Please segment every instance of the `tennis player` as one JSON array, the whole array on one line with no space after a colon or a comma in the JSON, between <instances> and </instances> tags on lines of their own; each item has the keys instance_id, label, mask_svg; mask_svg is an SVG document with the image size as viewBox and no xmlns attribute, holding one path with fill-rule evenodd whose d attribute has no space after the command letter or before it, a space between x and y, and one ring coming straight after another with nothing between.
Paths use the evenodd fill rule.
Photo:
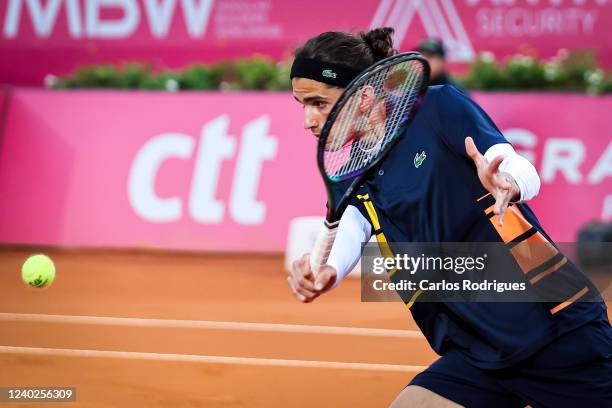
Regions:
<instances>
[{"instance_id":1,"label":"tennis player","mask_svg":"<svg viewBox=\"0 0 612 408\"><path fill-rule=\"evenodd\" d=\"M533 166L517 153L482 109L452 85L430 87L418 115L375 174L366 181L343 214L328 263L315 278L310 268L308 254L295 263L288 279L293 294L302 302L309 302L339 284L360 258L361 244L375 234L381 246L388 242L502 242L511 247L521 242L551 242L534 214L525 203L539 192L540 180ZM497 303L460 302L436 303L411 300L407 303L416 322L432 347L441 357L423 372L417 375L392 403L391 407L522 407L528 404L534 407L612 407L612 333L605 305L601 300L583 301L597 291L588 281L583 287L556 303L533 302ZM312 38L296 51L291 73L294 98L304 107L304 126L317 138L334 103L351 80L374 62L394 54L390 28L381 28L356 35L340 32L326 32ZM560 252L530 267L525 272L530 282L555 282L574 267Z\"/></svg>"}]
</instances>

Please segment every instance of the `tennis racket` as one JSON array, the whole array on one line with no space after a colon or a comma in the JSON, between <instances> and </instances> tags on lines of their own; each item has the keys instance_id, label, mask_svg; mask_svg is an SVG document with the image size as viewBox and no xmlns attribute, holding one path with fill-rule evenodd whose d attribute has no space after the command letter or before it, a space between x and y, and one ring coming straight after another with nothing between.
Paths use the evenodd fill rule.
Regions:
<instances>
[{"instance_id":1,"label":"tennis racket","mask_svg":"<svg viewBox=\"0 0 612 408\"><path fill-rule=\"evenodd\" d=\"M317 237L310 259L311 269L316 276L322 266L326 264L337 233L340 218L356 190L386 156L403 135L406 128L414 118L427 89L430 71L427 61L419 53L411 52L398 54L384 59L369 67L354 79L346 88L330 112L319 137L317 151L318 167L326 187L328 202L326 219ZM338 183L344 183L353 180L337 203L333 190Z\"/></svg>"}]
</instances>

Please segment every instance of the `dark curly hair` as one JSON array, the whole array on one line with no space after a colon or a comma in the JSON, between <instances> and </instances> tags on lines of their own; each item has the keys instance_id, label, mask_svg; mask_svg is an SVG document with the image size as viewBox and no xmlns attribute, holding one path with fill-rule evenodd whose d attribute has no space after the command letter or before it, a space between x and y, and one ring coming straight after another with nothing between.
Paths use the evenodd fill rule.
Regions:
<instances>
[{"instance_id":1,"label":"dark curly hair","mask_svg":"<svg viewBox=\"0 0 612 408\"><path fill-rule=\"evenodd\" d=\"M353 34L345 32L324 32L310 39L295 51L295 58L303 58L314 59L325 62L331 63L348 65L359 71L363 70L378 61L397 53L393 46L392 36L394 29L390 27L383 27L374 29L370 31Z\"/></svg>"}]
</instances>

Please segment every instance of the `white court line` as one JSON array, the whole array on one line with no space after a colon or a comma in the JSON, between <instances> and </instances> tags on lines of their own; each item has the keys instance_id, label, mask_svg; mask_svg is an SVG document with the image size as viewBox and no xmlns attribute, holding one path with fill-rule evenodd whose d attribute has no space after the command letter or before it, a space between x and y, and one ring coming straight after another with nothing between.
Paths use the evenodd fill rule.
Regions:
<instances>
[{"instance_id":1,"label":"white court line","mask_svg":"<svg viewBox=\"0 0 612 408\"><path fill-rule=\"evenodd\" d=\"M275 359L240 357L216 356L155 353L112 351L69 349L41 348L27 347L0 346L0 353L57 356L96 357L122 359L163 361L208 363L219 364L262 366L287 367L314 368L376 371L399 372L420 372L427 368L426 366L359 363L320 361Z\"/></svg>"},{"instance_id":2,"label":"white court line","mask_svg":"<svg viewBox=\"0 0 612 408\"><path fill-rule=\"evenodd\" d=\"M193 320L181 320L111 317L83 316L39 314L0 313L0 320L27 322L63 323L82 324L112 325L117 326L146 327L186 328L205 329L232 330L258 331L273 332L306 333L369 336L425 339L421 332L412 330L403 330L331 326L310 325L239 322L209 321Z\"/></svg>"}]
</instances>

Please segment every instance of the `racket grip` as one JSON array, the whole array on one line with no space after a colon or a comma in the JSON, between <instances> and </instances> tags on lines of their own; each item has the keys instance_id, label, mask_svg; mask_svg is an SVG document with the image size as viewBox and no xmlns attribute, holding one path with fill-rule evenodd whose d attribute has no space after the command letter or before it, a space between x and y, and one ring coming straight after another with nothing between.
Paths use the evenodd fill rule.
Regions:
<instances>
[{"instance_id":1,"label":"racket grip","mask_svg":"<svg viewBox=\"0 0 612 408\"><path fill-rule=\"evenodd\" d=\"M317 276L322 266L327 263L331 249L335 240L338 229L339 221L330 224L326 221L319 231L313 250L310 257L310 267L315 277Z\"/></svg>"}]
</instances>

